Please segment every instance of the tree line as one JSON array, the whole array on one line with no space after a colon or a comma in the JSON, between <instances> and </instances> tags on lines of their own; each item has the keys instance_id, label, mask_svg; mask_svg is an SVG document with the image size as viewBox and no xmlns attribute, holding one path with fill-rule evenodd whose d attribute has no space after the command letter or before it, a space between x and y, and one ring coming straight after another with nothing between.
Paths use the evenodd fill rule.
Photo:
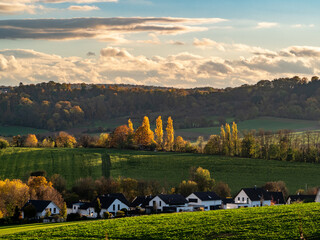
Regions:
<instances>
[{"instance_id":1,"label":"tree line","mask_svg":"<svg viewBox=\"0 0 320 240\"><path fill-rule=\"evenodd\" d=\"M62 84L53 82L25 85L21 84L17 87L7 87L8 92L0 94L0 123L5 124L48 129L54 131L66 129L77 126L81 123L88 123L99 120L113 119L130 115L133 120L141 119L147 112L153 122L157 115L172 116L176 121L176 128L208 127L218 125L208 116L235 117L236 122L261 116L268 116L301 119L320 120L320 83L319 78L315 76L310 80L296 76L292 78L282 78L271 81L263 80L253 85L244 85L240 87L222 89L206 88L185 89L116 85Z\"/></svg>"}]
</instances>

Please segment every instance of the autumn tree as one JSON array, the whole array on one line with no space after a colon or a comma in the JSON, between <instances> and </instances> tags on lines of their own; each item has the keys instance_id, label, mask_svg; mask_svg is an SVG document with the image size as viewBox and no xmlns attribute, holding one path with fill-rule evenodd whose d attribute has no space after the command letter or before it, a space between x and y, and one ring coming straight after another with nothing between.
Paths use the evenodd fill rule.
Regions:
<instances>
[{"instance_id":1,"label":"autumn tree","mask_svg":"<svg viewBox=\"0 0 320 240\"><path fill-rule=\"evenodd\" d=\"M231 190L228 184L225 183L221 181L218 181L220 182L216 183L213 189L213 190L216 194L222 198L232 197L231 196Z\"/></svg>"},{"instance_id":2,"label":"autumn tree","mask_svg":"<svg viewBox=\"0 0 320 240\"><path fill-rule=\"evenodd\" d=\"M286 182L280 181L275 181L273 182L268 182L262 187L266 190L272 192L282 192L284 197L288 197L289 193L288 189L285 183Z\"/></svg>"},{"instance_id":3,"label":"autumn tree","mask_svg":"<svg viewBox=\"0 0 320 240\"><path fill-rule=\"evenodd\" d=\"M50 179L50 182L51 180L53 186L58 192L63 193L65 190L66 192L66 180L59 174L53 174Z\"/></svg>"},{"instance_id":4,"label":"autumn tree","mask_svg":"<svg viewBox=\"0 0 320 240\"><path fill-rule=\"evenodd\" d=\"M150 146L153 142L154 144L154 134L150 127L149 119L146 115L143 120L142 125L136 130L134 139L136 144L144 146Z\"/></svg>"},{"instance_id":5,"label":"autumn tree","mask_svg":"<svg viewBox=\"0 0 320 240\"><path fill-rule=\"evenodd\" d=\"M166 137L165 146L167 151L171 151L173 150L174 138L174 134L173 121L171 117L168 117L166 129Z\"/></svg>"},{"instance_id":6,"label":"autumn tree","mask_svg":"<svg viewBox=\"0 0 320 240\"><path fill-rule=\"evenodd\" d=\"M211 178L209 170L205 169L204 169L201 167L196 168L192 167L190 172L191 174L191 180L197 183L198 185L198 190L201 191L212 191L214 186L215 181L213 180L215 179Z\"/></svg>"},{"instance_id":7,"label":"autumn tree","mask_svg":"<svg viewBox=\"0 0 320 240\"><path fill-rule=\"evenodd\" d=\"M4 149L8 147L9 147L9 142L7 140L0 138L0 149Z\"/></svg>"},{"instance_id":8,"label":"autumn tree","mask_svg":"<svg viewBox=\"0 0 320 240\"><path fill-rule=\"evenodd\" d=\"M21 209L25 203L29 200L29 187L24 183L20 180L16 179L12 180L7 179L3 181L0 180L0 210L3 214L5 216L13 216L16 206Z\"/></svg>"},{"instance_id":9,"label":"autumn tree","mask_svg":"<svg viewBox=\"0 0 320 240\"><path fill-rule=\"evenodd\" d=\"M163 126L161 116L158 116L157 120L156 118L156 127L155 132L156 138L155 140L157 144L157 148L160 150L163 149Z\"/></svg>"},{"instance_id":10,"label":"autumn tree","mask_svg":"<svg viewBox=\"0 0 320 240\"><path fill-rule=\"evenodd\" d=\"M56 138L56 143L57 147L61 147L72 148L75 146L77 142L75 138L71 135L67 133L62 131L63 132L59 132L59 134Z\"/></svg>"},{"instance_id":11,"label":"autumn tree","mask_svg":"<svg viewBox=\"0 0 320 240\"><path fill-rule=\"evenodd\" d=\"M26 137L25 144L23 144L27 147L37 147L38 143L38 139L37 139L36 135L32 134L28 134L27 139Z\"/></svg>"},{"instance_id":12,"label":"autumn tree","mask_svg":"<svg viewBox=\"0 0 320 240\"><path fill-rule=\"evenodd\" d=\"M232 144L234 149L233 150L233 155L237 156L239 155L239 151L240 145L238 134L237 124L234 122L233 121L232 128Z\"/></svg>"},{"instance_id":13,"label":"autumn tree","mask_svg":"<svg viewBox=\"0 0 320 240\"><path fill-rule=\"evenodd\" d=\"M186 197L191 194L191 193L199 191L198 190L198 184L194 181L189 180L187 181L186 182L185 180L181 182L177 190L179 193Z\"/></svg>"},{"instance_id":14,"label":"autumn tree","mask_svg":"<svg viewBox=\"0 0 320 240\"><path fill-rule=\"evenodd\" d=\"M61 209L60 213L59 213L61 217L65 220L67 219L67 206L65 201L63 204L63 207Z\"/></svg>"},{"instance_id":15,"label":"autumn tree","mask_svg":"<svg viewBox=\"0 0 320 240\"><path fill-rule=\"evenodd\" d=\"M48 148L53 148L55 145L55 143L52 138L48 137L49 138L46 138L43 140L41 145L43 146L41 147Z\"/></svg>"},{"instance_id":16,"label":"autumn tree","mask_svg":"<svg viewBox=\"0 0 320 240\"><path fill-rule=\"evenodd\" d=\"M101 133L98 140L98 146L101 147L107 147L109 146L110 138L110 137L108 133Z\"/></svg>"},{"instance_id":17,"label":"autumn tree","mask_svg":"<svg viewBox=\"0 0 320 240\"><path fill-rule=\"evenodd\" d=\"M126 147L128 142L127 142L129 134L129 129L127 125L120 125L122 126L117 127L113 132L111 136L111 140L110 145L111 147L120 148L124 148Z\"/></svg>"},{"instance_id":18,"label":"autumn tree","mask_svg":"<svg viewBox=\"0 0 320 240\"><path fill-rule=\"evenodd\" d=\"M61 194L54 188L53 187L52 182L48 181L45 177L41 176L37 176L35 177L31 176L28 180L27 184L29 187L30 198L36 200L48 200L53 201L58 207L62 208L64 200L63 199Z\"/></svg>"},{"instance_id":19,"label":"autumn tree","mask_svg":"<svg viewBox=\"0 0 320 240\"><path fill-rule=\"evenodd\" d=\"M179 137L176 137L174 141L174 145L173 147L174 151L180 152L184 152L185 151L185 147L187 143L181 136L177 136Z\"/></svg>"},{"instance_id":20,"label":"autumn tree","mask_svg":"<svg viewBox=\"0 0 320 240\"><path fill-rule=\"evenodd\" d=\"M128 126L129 130L127 139L128 145L128 146L132 146L134 143L134 131L133 124L131 120L132 119L128 119Z\"/></svg>"},{"instance_id":21,"label":"autumn tree","mask_svg":"<svg viewBox=\"0 0 320 240\"><path fill-rule=\"evenodd\" d=\"M210 138L204 148L204 153L207 154L211 154L215 155L222 154L222 144L221 137L218 135L211 135Z\"/></svg>"}]
</instances>

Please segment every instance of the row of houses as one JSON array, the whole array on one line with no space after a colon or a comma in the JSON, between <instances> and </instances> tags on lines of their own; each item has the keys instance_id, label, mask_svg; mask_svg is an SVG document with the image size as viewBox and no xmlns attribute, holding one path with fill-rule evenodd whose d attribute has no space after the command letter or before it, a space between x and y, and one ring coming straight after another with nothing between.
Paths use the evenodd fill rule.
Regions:
<instances>
[{"instance_id":1,"label":"row of houses","mask_svg":"<svg viewBox=\"0 0 320 240\"><path fill-rule=\"evenodd\" d=\"M118 211L134 211L138 209L143 211L147 214L153 213L164 212L168 213L173 212L187 212L203 210L206 211L220 209L232 209L244 207L255 207L276 205L289 204L299 201L316 202L320 202L320 188L317 195L290 195L286 202L283 196L282 192L270 192L260 188L255 187L253 188L242 188L239 192L233 199L229 198L223 199L213 192L195 192L186 197L186 198L179 194L169 194L171 195L162 194L155 196L138 196L130 203L122 193L118 193L99 196L101 207L100 217L103 217L106 212L108 212L116 216ZM94 202L76 202L67 206L67 214L77 213L88 218L97 218L97 214L94 207ZM44 217L48 209L52 214L59 213L60 209L57 205L50 201L30 200L25 206L30 204L34 205L37 211L37 218Z\"/></svg>"}]
</instances>

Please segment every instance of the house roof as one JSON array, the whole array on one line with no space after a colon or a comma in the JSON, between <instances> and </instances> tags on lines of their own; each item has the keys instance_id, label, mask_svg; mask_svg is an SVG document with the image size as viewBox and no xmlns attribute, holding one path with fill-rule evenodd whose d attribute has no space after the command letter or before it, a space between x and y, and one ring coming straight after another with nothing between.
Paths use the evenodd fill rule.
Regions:
<instances>
[{"instance_id":1,"label":"house roof","mask_svg":"<svg viewBox=\"0 0 320 240\"><path fill-rule=\"evenodd\" d=\"M93 203L87 202L77 202L72 205L79 205L79 209L86 210L91 207L94 207Z\"/></svg>"},{"instance_id":2,"label":"house roof","mask_svg":"<svg viewBox=\"0 0 320 240\"><path fill-rule=\"evenodd\" d=\"M197 196L201 201L206 201L221 200L221 198L214 192L194 192L193 194Z\"/></svg>"},{"instance_id":3,"label":"house roof","mask_svg":"<svg viewBox=\"0 0 320 240\"><path fill-rule=\"evenodd\" d=\"M154 197L150 195L148 196L137 196L133 201L130 206L133 207L138 207L136 206L144 207L148 206L150 201L150 200Z\"/></svg>"},{"instance_id":4,"label":"house roof","mask_svg":"<svg viewBox=\"0 0 320 240\"><path fill-rule=\"evenodd\" d=\"M128 201L122 193L112 193L114 194L109 194L98 196L98 197L100 200L102 208L106 209L109 208L112 203L117 199L123 203L128 206L130 205Z\"/></svg>"},{"instance_id":5,"label":"house roof","mask_svg":"<svg viewBox=\"0 0 320 240\"><path fill-rule=\"evenodd\" d=\"M232 203L234 203L234 199L230 198L225 198L223 199L222 200L223 204Z\"/></svg>"},{"instance_id":6,"label":"house roof","mask_svg":"<svg viewBox=\"0 0 320 240\"><path fill-rule=\"evenodd\" d=\"M159 194L161 195L156 195L167 204L170 205L183 205L189 202L183 197L183 196L179 194L175 194L167 195Z\"/></svg>"},{"instance_id":7,"label":"house roof","mask_svg":"<svg viewBox=\"0 0 320 240\"><path fill-rule=\"evenodd\" d=\"M37 212L41 212L44 211L51 202L52 201L40 200L30 200L23 206L22 210L27 206L30 204L34 206Z\"/></svg>"},{"instance_id":8,"label":"house roof","mask_svg":"<svg viewBox=\"0 0 320 240\"><path fill-rule=\"evenodd\" d=\"M258 188L254 187L256 188L244 188L240 189L243 190L252 202L253 201L260 201L262 197L265 200L271 200L271 196L270 195L267 191L262 188Z\"/></svg>"},{"instance_id":9,"label":"house roof","mask_svg":"<svg viewBox=\"0 0 320 240\"><path fill-rule=\"evenodd\" d=\"M282 192L268 192L270 195L272 201L276 202L276 204L285 204L285 202L284 197Z\"/></svg>"},{"instance_id":10,"label":"house roof","mask_svg":"<svg viewBox=\"0 0 320 240\"><path fill-rule=\"evenodd\" d=\"M316 197L316 195L291 195L287 198L289 199L290 197L291 201L292 202L297 201L312 200L314 201Z\"/></svg>"}]
</instances>

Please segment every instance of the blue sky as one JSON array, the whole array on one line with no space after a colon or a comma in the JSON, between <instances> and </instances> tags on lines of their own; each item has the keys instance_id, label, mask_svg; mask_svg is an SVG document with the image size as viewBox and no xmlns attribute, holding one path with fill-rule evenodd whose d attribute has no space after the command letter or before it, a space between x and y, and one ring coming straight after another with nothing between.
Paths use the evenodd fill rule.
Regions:
<instances>
[{"instance_id":1,"label":"blue sky","mask_svg":"<svg viewBox=\"0 0 320 240\"><path fill-rule=\"evenodd\" d=\"M192 87L209 86L218 87L239 86L243 84L252 84L262 79L273 79L279 77L291 77L295 75L310 77L320 73L320 48L319 44L320 26L319 1L275 0L264 1L260 0L202 0L196 1L184 0L21 0L0 0L0 85L16 85L20 82L35 83L46 81L100 83L124 83L182 87Z\"/></svg>"}]
</instances>

